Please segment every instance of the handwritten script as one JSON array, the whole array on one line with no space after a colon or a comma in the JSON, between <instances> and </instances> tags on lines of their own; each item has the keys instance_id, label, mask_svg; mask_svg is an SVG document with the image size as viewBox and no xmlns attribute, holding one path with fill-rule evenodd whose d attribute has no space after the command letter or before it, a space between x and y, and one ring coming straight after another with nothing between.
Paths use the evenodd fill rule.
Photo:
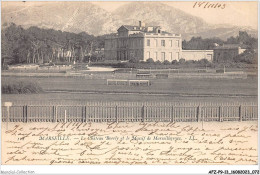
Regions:
<instances>
[{"instance_id":1,"label":"handwritten script","mask_svg":"<svg viewBox=\"0 0 260 175\"><path fill-rule=\"evenodd\" d=\"M193 8L209 9L224 9L226 8L226 4L223 2L195 2L193 6Z\"/></svg>"},{"instance_id":2,"label":"handwritten script","mask_svg":"<svg viewBox=\"0 0 260 175\"><path fill-rule=\"evenodd\" d=\"M203 123L192 123L10 123L7 130L4 122L2 125L2 164L45 164L49 165L66 164L168 164L257 164L257 130L258 132L257 122L210 122L202 124Z\"/></svg>"}]
</instances>

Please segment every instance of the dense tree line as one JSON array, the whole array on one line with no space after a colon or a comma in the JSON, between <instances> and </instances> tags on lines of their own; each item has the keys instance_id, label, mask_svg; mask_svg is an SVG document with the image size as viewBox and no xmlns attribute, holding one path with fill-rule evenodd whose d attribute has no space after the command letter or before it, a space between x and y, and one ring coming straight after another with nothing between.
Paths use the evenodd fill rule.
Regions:
<instances>
[{"instance_id":1,"label":"dense tree line","mask_svg":"<svg viewBox=\"0 0 260 175\"><path fill-rule=\"evenodd\" d=\"M192 37L189 41L183 40L182 44L182 48L185 50L212 50L215 46L216 48L216 44L221 45L225 42L224 41L218 38L203 39L200 37Z\"/></svg>"},{"instance_id":2,"label":"dense tree line","mask_svg":"<svg viewBox=\"0 0 260 175\"><path fill-rule=\"evenodd\" d=\"M12 23L13 24L7 25L2 25L2 31L1 35L2 39L1 41L2 47L2 64L4 61L4 59L8 59L12 63L33 63L56 62L66 61L71 62L76 61L83 62L89 55L93 54L95 49L104 47L104 36L95 37L84 32L77 34L68 32L64 32L51 29L41 29L37 27L32 27L25 29Z\"/></svg>"},{"instance_id":3,"label":"dense tree line","mask_svg":"<svg viewBox=\"0 0 260 175\"><path fill-rule=\"evenodd\" d=\"M200 37L192 37L189 41L183 40L182 45L183 49L186 50L212 50L216 45L231 44L237 44L246 49L257 49L258 45L258 40L255 38L250 36L247 32L241 31L240 31L237 37L233 37L233 36L229 38L225 41L218 38L208 38L204 39Z\"/></svg>"}]
</instances>

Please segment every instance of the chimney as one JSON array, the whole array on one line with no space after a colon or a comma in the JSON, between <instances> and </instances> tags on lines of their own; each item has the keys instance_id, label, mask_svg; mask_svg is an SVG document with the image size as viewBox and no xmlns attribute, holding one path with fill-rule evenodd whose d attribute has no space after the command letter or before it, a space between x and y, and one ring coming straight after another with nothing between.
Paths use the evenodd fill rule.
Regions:
<instances>
[{"instance_id":1,"label":"chimney","mask_svg":"<svg viewBox=\"0 0 260 175\"><path fill-rule=\"evenodd\" d=\"M159 33L159 28L157 26L155 29L155 33Z\"/></svg>"},{"instance_id":2,"label":"chimney","mask_svg":"<svg viewBox=\"0 0 260 175\"><path fill-rule=\"evenodd\" d=\"M141 21L139 21L139 25L140 29L141 27L145 27L145 23Z\"/></svg>"}]
</instances>

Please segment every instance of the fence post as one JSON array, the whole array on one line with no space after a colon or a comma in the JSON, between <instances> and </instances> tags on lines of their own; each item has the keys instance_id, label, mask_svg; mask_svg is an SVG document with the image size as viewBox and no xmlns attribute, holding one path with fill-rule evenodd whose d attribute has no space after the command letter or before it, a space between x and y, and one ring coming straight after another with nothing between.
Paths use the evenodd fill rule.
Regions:
<instances>
[{"instance_id":1,"label":"fence post","mask_svg":"<svg viewBox=\"0 0 260 175\"><path fill-rule=\"evenodd\" d=\"M25 122L26 124L28 116L26 115L28 114L27 111L28 113L27 109L28 111L28 106L26 105L24 106L23 107L23 122Z\"/></svg>"},{"instance_id":2,"label":"fence post","mask_svg":"<svg viewBox=\"0 0 260 175\"><path fill-rule=\"evenodd\" d=\"M58 122L58 107L60 106L56 106L55 115L55 122Z\"/></svg>"},{"instance_id":3,"label":"fence post","mask_svg":"<svg viewBox=\"0 0 260 175\"><path fill-rule=\"evenodd\" d=\"M53 106L53 118L52 122L55 122L56 120L56 116L57 118L56 113L57 115L56 110L56 106Z\"/></svg>"},{"instance_id":4,"label":"fence post","mask_svg":"<svg viewBox=\"0 0 260 175\"><path fill-rule=\"evenodd\" d=\"M87 106L85 106L85 122L88 122L87 113Z\"/></svg>"},{"instance_id":5,"label":"fence post","mask_svg":"<svg viewBox=\"0 0 260 175\"><path fill-rule=\"evenodd\" d=\"M84 106L84 113L85 111L84 116L84 120L82 121L87 122L87 106Z\"/></svg>"},{"instance_id":6,"label":"fence post","mask_svg":"<svg viewBox=\"0 0 260 175\"><path fill-rule=\"evenodd\" d=\"M239 121L242 122L242 106L240 104L239 109Z\"/></svg>"},{"instance_id":7,"label":"fence post","mask_svg":"<svg viewBox=\"0 0 260 175\"><path fill-rule=\"evenodd\" d=\"M222 116L222 109L221 111L222 107L220 105L219 108L219 122L222 122L223 121Z\"/></svg>"},{"instance_id":8,"label":"fence post","mask_svg":"<svg viewBox=\"0 0 260 175\"><path fill-rule=\"evenodd\" d=\"M171 122L174 122L174 108L172 104L171 111Z\"/></svg>"},{"instance_id":9,"label":"fence post","mask_svg":"<svg viewBox=\"0 0 260 175\"><path fill-rule=\"evenodd\" d=\"M200 120L201 116L201 109L200 108L202 107L198 106L197 109L197 121L198 123L201 119Z\"/></svg>"},{"instance_id":10,"label":"fence post","mask_svg":"<svg viewBox=\"0 0 260 175\"><path fill-rule=\"evenodd\" d=\"M145 108L144 110L145 106L143 104L141 113L142 121L143 123L145 120Z\"/></svg>"},{"instance_id":11,"label":"fence post","mask_svg":"<svg viewBox=\"0 0 260 175\"><path fill-rule=\"evenodd\" d=\"M84 106L82 106L82 112L81 121L83 124L84 120Z\"/></svg>"},{"instance_id":12,"label":"fence post","mask_svg":"<svg viewBox=\"0 0 260 175\"><path fill-rule=\"evenodd\" d=\"M23 106L23 122L25 122L25 106Z\"/></svg>"},{"instance_id":13,"label":"fence post","mask_svg":"<svg viewBox=\"0 0 260 175\"><path fill-rule=\"evenodd\" d=\"M118 106L116 104L115 109L115 113L116 123L118 123Z\"/></svg>"},{"instance_id":14,"label":"fence post","mask_svg":"<svg viewBox=\"0 0 260 175\"><path fill-rule=\"evenodd\" d=\"M65 116L64 121L66 124L67 120L67 114L66 113L67 111L65 109Z\"/></svg>"},{"instance_id":15,"label":"fence post","mask_svg":"<svg viewBox=\"0 0 260 175\"><path fill-rule=\"evenodd\" d=\"M7 115L6 128L8 131L8 123L10 119L10 106L7 106Z\"/></svg>"}]
</instances>

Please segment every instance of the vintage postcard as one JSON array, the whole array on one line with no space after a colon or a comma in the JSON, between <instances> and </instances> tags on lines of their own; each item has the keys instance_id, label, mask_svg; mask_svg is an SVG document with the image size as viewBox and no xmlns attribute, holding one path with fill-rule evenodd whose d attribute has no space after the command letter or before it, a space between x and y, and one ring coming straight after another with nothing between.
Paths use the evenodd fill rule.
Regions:
<instances>
[{"instance_id":1,"label":"vintage postcard","mask_svg":"<svg viewBox=\"0 0 260 175\"><path fill-rule=\"evenodd\" d=\"M115 1L111 2L73 1L2 1L1 8L1 165L50 165L111 165L157 165L258 165L258 27L258 1L189 1ZM203 173L216 174L259 174L259 168L231 170L223 168L219 170L211 170ZM2 170L3 175L12 171Z\"/></svg>"}]
</instances>

